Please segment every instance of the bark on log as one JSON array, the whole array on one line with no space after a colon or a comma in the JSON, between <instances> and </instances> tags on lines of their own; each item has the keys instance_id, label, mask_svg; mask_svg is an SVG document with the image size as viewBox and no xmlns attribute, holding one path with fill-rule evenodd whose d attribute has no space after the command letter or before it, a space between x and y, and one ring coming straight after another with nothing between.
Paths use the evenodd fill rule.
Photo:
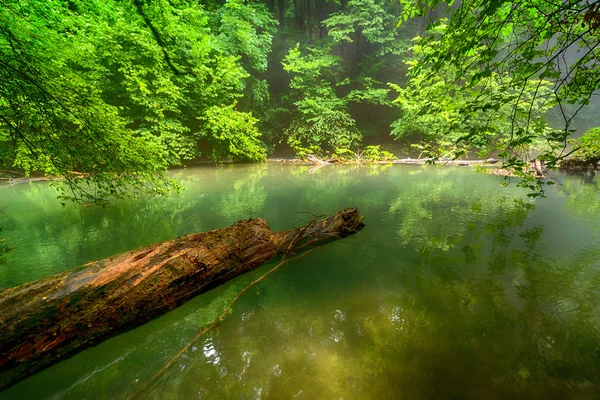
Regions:
<instances>
[{"instance_id":1,"label":"bark on log","mask_svg":"<svg viewBox=\"0 0 600 400\"><path fill-rule=\"evenodd\" d=\"M191 298L259 266L275 256L290 252L296 252L356 233L364 227L359 209L347 208L330 217L312 222L303 227L277 233L272 232L264 219L257 218L238 222L227 228L189 235L121 254L43 279L0 291L0 390L56 362L115 335L136 327L175 308Z\"/></svg>"}]
</instances>

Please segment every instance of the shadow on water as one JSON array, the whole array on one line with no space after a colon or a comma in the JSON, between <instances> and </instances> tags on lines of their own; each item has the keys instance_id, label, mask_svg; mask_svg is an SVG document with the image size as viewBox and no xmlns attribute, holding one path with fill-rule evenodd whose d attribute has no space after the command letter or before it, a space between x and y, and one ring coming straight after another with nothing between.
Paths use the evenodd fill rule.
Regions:
<instances>
[{"instance_id":1,"label":"shadow on water","mask_svg":"<svg viewBox=\"0 0 600 400\"><path fill-rule=\"evenodd\" d=\"M545 198L533 203L517 187L501 187L502 179L459 169L394 167L327 167L310 174L302 167L272 166L194 170L177 172L189 190L181 196L164 199L142 199L98 210L67 209L63 212L79 225L66 233L75 243L90 229L109 253L197 230L216 228L250 216L264 216L275 230L285 229L311 218L296 212L330 213L347 206L358 206L366 217L366 228L357 235L319 248L304 258L291 262L241 298L219 329L202 339L144 394L144 398L234 398L239 399L320 398L371 399L482 398L595 398L600 388L600 247L597 243L598 226L591 219L599 188L566 180ZM137 329L100 344L23 381L1 394L1 398L123 398L152 376L208 322L221 313L237 292L271 266L267 265L194 299L172 312ZM25 226L34 228L22 237L40 238L68 228L67 224L48 227L32 216ZM72 262L80 262L97 254L84 246ZM49 206L40 219L60 212ZM44 194L30 192L32 205ZM69 242L55 251L69 253ZM10 259L2 268L16 269ZM32 273L19 279L40 277Z\"/></svg>"}]
</instances>

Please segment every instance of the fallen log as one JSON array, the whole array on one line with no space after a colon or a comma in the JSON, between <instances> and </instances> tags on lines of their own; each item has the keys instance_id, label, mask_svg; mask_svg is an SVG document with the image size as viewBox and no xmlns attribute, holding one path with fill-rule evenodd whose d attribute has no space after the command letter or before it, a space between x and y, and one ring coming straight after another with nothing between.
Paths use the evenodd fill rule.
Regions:
<instances>
[{"instance_id":1,"label":"fallen log","mask_svg":"<svg viewBox=\"0 0 600 400\"><path fill-rule=\"evenodd\" d=\"M194 234L124 253L43 279L0 291L0 391L20 380L56 362L111 337L136 327L175 308L191 298L257 267L275 256L298 252L359 232L364 226L358 209L347 208L328 218L317 218L303 227L277 233L271 231L266 221L259 218L241 221L227 228Z\"/></svg>"}]
</instances>

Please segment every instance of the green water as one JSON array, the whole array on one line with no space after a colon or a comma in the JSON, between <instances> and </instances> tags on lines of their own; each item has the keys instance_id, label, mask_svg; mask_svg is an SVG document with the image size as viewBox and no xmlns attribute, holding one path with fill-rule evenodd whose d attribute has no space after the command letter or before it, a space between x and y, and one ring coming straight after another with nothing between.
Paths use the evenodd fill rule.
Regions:
<instances>
[{"instance_id":1,"label":"green water","mask_svg":"<svg viewBox=\"0 0 600 400\"><path fill-rule=\"evenodd\" d=\"M5 238L16 249L6 254L0 268L0 287L14 286L123 251L184 234L223 227L241 218L264 216L276 231L303 224L312 217L298 212L331 213L348 206L357 206L366 217L366 228L357 235L320 247L301 259L289 262L241 298L220 328L201 339L139 398L160 399L397 399L463 398L468 399L522 398L527 399L597 398L600 391L600 181L560 175L546 198L532 202L519 188L501 186L503 179L460 168L395 166L385 167L329 166L311 174L306 167L273 164L216 168L192 168L172 173L188 188L182 195L124 201L105 207L60 206L54 189L42 182L0 187L0 206L8 206L0 222ZM0 394L1 399L109 399L126 397L157 372L236 296L237 292L274 265L269 264L192 300L176 310L137 329L111 339L47 369Z\"/></svg>"}]
</instances>

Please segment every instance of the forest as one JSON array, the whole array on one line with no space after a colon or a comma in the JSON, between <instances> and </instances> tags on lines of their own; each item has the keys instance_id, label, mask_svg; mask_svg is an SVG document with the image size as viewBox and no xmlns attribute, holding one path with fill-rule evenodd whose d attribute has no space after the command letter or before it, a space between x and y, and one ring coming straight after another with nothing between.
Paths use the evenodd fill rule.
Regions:
<instances>
[{"instance_id":1,"label":"forest","mask_svg":"<svg viewBox=\"0 0 600 400\"><path fill-rule=\"evenodd\" d=\"M198 158L239 162L260 162L276 152L302 158L309 154L346 160L388 160L405 155L436 161L470 156L502 158L504 165L519 172L530 159L541 158L550 169L571 154L583 162L597 162L600 155L593 97L600 80L597 52L600 16L596 2L572 0L556 3L547 0L520 2L470 0L459 2L396 0L347 0L209 1L34 1L3 0L0 15L0 168L63 177L62 198L86 202L144 191L163 193L178 186L164 175L167 169Z\"/></svg>"},{"instance_id":2,"label":"forest","mask_svg":"<svg viewBox=\"0 0 600 400\"><path fill-rule=\"evenodd\" d=\"M596 398L600 385L600 179L596 173L600 159L600 1L582 0L0 0L0 397L7 398L468 398Z\"/></svg>"}]
</instances>

